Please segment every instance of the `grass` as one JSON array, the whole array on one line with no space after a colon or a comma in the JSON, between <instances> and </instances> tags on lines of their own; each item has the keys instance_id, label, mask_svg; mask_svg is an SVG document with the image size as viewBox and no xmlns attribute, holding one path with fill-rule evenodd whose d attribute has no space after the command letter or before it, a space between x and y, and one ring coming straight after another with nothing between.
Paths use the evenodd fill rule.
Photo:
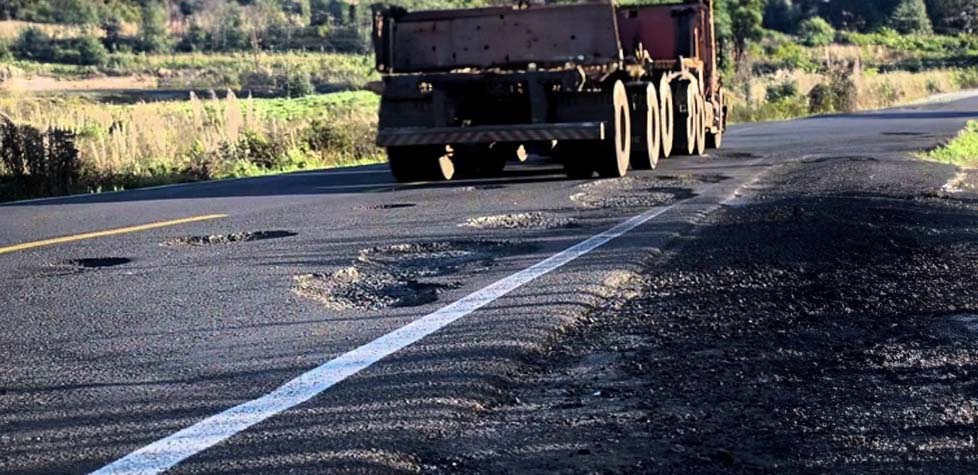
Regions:
<instances>
[{"instance_id":1,"label":"grass","mask_svg":"<svg viewBox=\"0 0 978 475\"><path fill-rule=\"evenodd\" d=\"M198 98L193 95L189 101L144 103L129 105L103 104L76 97L0 97L0 108L17 122L31 124L43 128L54 127L72 130L77 134L76 145L80 154L80 177L78 191L97 192L196 180L252 176L382 161L382 153L373 144L376 127L377 96L368 92L349 92L312 96L299 99L278 99L238 98L229 91L225 97Z\"/></svg>"},{"instance_id":2,"label":"grass","mask_svg":"<svg viewBox=\"0 0 978 475\"><path fill-rule=\"evenodd\" d=\"M848 112L844 110L810 110L807 96L817 85L830 83L830 76L823 72L810 72L796 69L778 71L774 73L753 77L746 86L742 83L730 87L731 114L729 120L733 123L791 119L819 113ZM916 72L902 71L883 72L870 68L851 75L855 89L856 102L854 110L871 110L889 107L918 100L936 94L978 87L978 69L939 69ZM798 91L797 96L775 101L765 101L766 91L787 82L794 83Z\"/></svg>"},{"instance_id":3,"label":"grass","mask_svg":"<svg viewBox=\"0 0 978 475\"><path fill-rule=\"evenodd\" d=\"M953 139L945 145L926 153L920 154L921 158L943 163L969 168L978 167L978 121L969 121L966 127Z\"/></svg>"},{"instance_id":4,"label":"grass","mask_svg":"<svg viewBox=\"0 0 978 475\"><path fill-rule=\"evenodd\" d=\"M122 53L111 54L107 62L100 66L82 66L15 60L7 66L16 77L44 76L67 80L74 80L107 76L119 77L128 76L152 77L157 79L158 87L164 89L249 89L258 92L275 92L291 75L302 74L308 75L315 86L323 92L329 92L362 88L367 82L377 79L372 57L352 54L295 52L283 53L180 53L157 55Z\"/></svg>"}]
</instances>

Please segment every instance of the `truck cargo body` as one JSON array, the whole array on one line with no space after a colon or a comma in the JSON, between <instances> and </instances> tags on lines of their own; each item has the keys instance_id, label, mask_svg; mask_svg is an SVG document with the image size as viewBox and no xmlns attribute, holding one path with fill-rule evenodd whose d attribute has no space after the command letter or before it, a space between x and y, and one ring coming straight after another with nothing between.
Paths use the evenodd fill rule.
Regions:
<instances>
[{"instance_id":1,"label":"truck cargo body","mask_svg":"<svg viewBox=\"0 0 978 475\"><path fill-rule=\"evenodd\" d=\"M547 150L556 141L553 153L561 158L570 176L587 176L597 171L604 176L623 176L630 162L639 167L654 166L661 151L663 109L659 97L672 95L674 84L693 84L695 92L677 91L685 103L668 110L668 123L702 109L702 116L710 115L694 99L719 90L714 77L715 62L701 60L700 54L713 54L710 5L699 3L620 9L607 2L515 8L503 7L409 13L398 8L375 10L374 39L377 67L384 80L377 143L387 148L392 170L399 180L449 179L456 175L485 175L495 173L525 145ZM690 127L700 129L709 125L703 121ZM632 130L633 117L642 129ZM632 160L633 146L640 157Z\"/></svg>"}]
</instances>

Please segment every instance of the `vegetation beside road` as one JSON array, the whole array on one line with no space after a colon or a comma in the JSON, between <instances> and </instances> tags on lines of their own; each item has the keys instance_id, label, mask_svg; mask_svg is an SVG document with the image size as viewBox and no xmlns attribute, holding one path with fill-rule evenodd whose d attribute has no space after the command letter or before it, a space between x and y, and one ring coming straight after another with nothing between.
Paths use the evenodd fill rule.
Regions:
<instances>
[{"instance_id":1,"label":"vegetation beside road","mask_svg":"<svg viewBox=\"0 0 978 475\"><path fill-rule=\"evenodd\" d=\"M44 124L48 127L74 131L78 156L69 173L74 175L72 192L95 192L179 182L249 176L376 162L383 157L374 145L376 96L368 92L352 92L310 96L297 99L242 99L229 92L223 97L198 98L194 95L189 101L144 103L129 105L104 104L77 97L0 98L0 110L6 110L16 123ZM0 197L15 199L30 196L30 191L17 186L14 180L0 180ZM0 177L14 175L11 164L0 163Z\"/></svg>"},{"instance_id":2,"label":"vegetation beside road","mask_svg":"<svg viewBox=\"0 0 978 475\"><path fill-rule=\"evenodd\" d=\"M969 121L966 127L953 139L943 146L920 155L924 158L943 163L969 168L978 167L978 121Z\"/></svg>"}]
</instances>

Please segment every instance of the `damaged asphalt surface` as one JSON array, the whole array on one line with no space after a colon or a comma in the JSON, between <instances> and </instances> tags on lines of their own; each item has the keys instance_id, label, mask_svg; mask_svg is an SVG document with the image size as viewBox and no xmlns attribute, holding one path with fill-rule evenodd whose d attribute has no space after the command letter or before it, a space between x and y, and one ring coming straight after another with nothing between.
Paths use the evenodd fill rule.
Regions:
<instances>
[{"instance_id":1,"label":"damaged asphalt surface","mask_svg":"<svg viewBox=\"0 0 978 475\"><path fill-rule=\"evenodd\" d=\"M315 397L181 463L168 473L978 473L978 177L910 158L910 153L937 145L978 115L978 99L735 128L712 157L666 159L658 170L615 181L568 181L546 160L512 168L504 179L396 187L382 165L0 206L0 245L216 212L228 218L0 255L0 474L84 474L230 406L262 396L291 378L651 208L663 208L660 216L566 266L539 278Z\"/></svg>"}]
</instances>

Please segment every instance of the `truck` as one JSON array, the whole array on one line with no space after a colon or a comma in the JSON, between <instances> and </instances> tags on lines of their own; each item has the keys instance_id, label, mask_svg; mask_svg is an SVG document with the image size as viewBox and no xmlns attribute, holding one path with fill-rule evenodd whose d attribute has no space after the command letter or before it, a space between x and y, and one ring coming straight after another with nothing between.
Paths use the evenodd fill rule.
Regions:
<instances>
[{"instance_id":1,"label":"truck","mask_svg":"<svg viewBox=\"0 0 978 475\"><path fill-rule=\"evenodd\" d=\"M623 177L631 169L651 169L669 155L702 155L706 148L720 148L726 125L726 105L717 63L718 53L713 21L713 0L689 0L669 4L621 6L605 0L585 3L513 6L409 12L401 7L373 6L373 43L377 69L383 77L376 144L386 149L391 172L399 182L450 180L457 177L499 176L508 161L525 159L528 150L545 152L560 161L568 178Z\"/></svg>"}]
</instances>

